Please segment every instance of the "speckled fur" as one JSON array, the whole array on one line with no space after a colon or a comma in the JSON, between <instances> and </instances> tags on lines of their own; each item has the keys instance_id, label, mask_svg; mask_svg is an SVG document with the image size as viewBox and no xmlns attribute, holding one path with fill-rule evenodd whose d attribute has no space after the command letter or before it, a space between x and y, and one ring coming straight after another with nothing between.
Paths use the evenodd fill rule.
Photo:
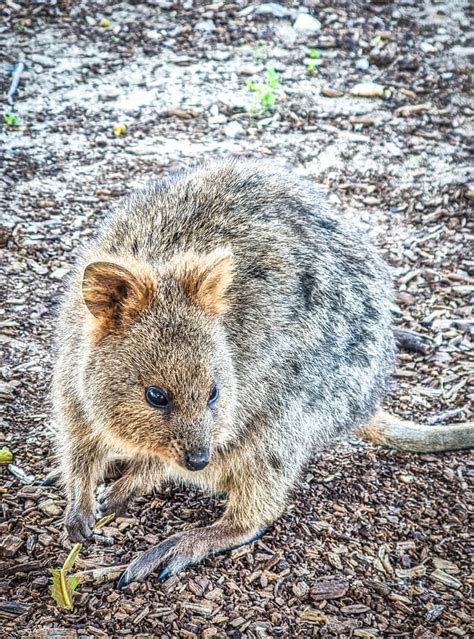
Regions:
<instances>
[{"instance_id":1,"label":"speckled fur","mask_svg":"<svg viewBox=\"0 0 474 639\"><path fill-rule=\"evenodd\" d=\"M113 453L133 460L124 476L109 488L102 503L105 510L120 508L128 498L170 478L195 484L208 491L228 493L226 514L213 526L184 533L139 557L130 567L121 583L142 577L159 565L172 572L230 546L247 541L280 515L303 466L313 453L367 421L374 414L385 393L394 358L390 306L392 291L387 268L364 233L330 206L323 192L291 171L273 169L271 164L231 159L179 173L131 195L104 223L97 238L84 249L65 298L59 323L59 349L53 392L63 474L70 503L65 523L73 540L90 536L95 513L95 490ZM85 267L98 260L119 264L138 277L143 273L155 279L145 305L127 321L104 331L85 305L81 285ZM234 256L230 283L226 283L223 309L202 308L183 285L183 271L196 268L216 249ZM144 387L153 384L169 389L175 398L174 410L164 418L144 401ZM182 467L182 453L190 447L212 445L212 461L203 471L191 472ZM209 388L216 379L221 394L214 412L206 406Z\"/></svg>"}]
</instances>

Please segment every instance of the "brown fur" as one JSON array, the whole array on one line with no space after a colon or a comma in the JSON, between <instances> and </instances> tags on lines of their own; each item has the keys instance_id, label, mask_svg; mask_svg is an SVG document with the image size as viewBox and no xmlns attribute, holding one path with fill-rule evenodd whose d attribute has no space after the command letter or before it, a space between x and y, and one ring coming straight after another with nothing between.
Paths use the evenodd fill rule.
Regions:
<instances>
[{"instance_id":1,"label":"brown fur","mask_svg":"<svg viewBox=\"0 0 474 639\"><path fill-rule=\"evenodd\" d=\"M225 312L227 305L225 294L232 281L233 273L233 257L230 251L217 249L208 255L201 256L188 252L178 256L170 263L169 271L181 284L187 296L194 301L206 311L213 314L221 315Z\"/></svg>"}]
</instances>

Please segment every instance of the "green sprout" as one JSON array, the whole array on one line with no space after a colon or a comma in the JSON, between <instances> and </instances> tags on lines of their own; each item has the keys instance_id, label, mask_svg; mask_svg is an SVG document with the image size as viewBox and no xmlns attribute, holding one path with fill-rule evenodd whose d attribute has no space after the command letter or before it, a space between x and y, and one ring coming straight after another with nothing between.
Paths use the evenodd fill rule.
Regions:
<instances>
[{"instance_id":1,"label":"green sprout","mask_svg":"<svg viewBox=\"0 0 474 639\"><path fill-rule=\"evenodd\" d=\"M271 67L266 69L265 78L265 83L256 83L251 80L247 80L246 84L249 89L255 93L258 104L258 110L262 111L265 113L273 110L277 97L275 91L280 85L279 77L275 69Z\"/></svg>"},{"instance_id":2,"label":"green sprout","mask_svg":"<svg viewBox=\"0 0 474 639\"><path fill-rule=\"evenodd\" d=\"M9 126L16 127L21 125L21 120L20 116L17 115L12 113L5 113L3 117L3 120L5 124Z\"/></svg>"},{"instance_id":3,"label":"green sprout","mask_svg":"<svg viewBox=\"0 0 474 639\"><path fill-rule=\"evenodd\" d=\"M318 49L314 48L310 48L308 52L307 57L311 60L315 60L320 59L321 55ZM317 67L315 63L310 62L306 64L307 72L312 75L316 73L317 71Z\"/></svg>"}]
</instances>

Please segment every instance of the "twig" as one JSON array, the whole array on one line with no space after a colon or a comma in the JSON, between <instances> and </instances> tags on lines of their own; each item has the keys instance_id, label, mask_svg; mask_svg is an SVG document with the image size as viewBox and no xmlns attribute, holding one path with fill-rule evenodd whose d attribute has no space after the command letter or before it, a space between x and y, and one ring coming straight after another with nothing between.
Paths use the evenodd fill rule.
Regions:
<instances>
[{"instance_id":1,"label":"twig","mask_svg":"<svg viewBox=\"0 0 474 639\"><path fill-rule=\"evenodd\" d=\"M428 418L426 421L428 425L434 425L446 422L460 414L465 412L466 406L461 406L463 407L459 407L452 409L448 409L439 413L438 414Z\"/></svg>"},{"instance_id":2,"label":"twig","mask_svg":"<svg viewBox=\"0 0 474 639\"><path fill-rule=\"evenodd\" d=\"M413 352L418 352L426 355L429 351L429 347L426 341L427 338L422 334L412 331L404 329L395 329L394 332L398 348Z\"/></svg>"},{"instance_id":3,"label":"twig","mask_svg":"<svg viewBox=\"0 0 474 639\"><path fill-rule=\"evenodd\" d=\"M20 62L14 66L13 76L10 87L6 95L6 100L11 106L13 103L13 96L18 87L20 80L21 75L25 68L25 64L22 62Z\"/></svg>"}]
</instances>

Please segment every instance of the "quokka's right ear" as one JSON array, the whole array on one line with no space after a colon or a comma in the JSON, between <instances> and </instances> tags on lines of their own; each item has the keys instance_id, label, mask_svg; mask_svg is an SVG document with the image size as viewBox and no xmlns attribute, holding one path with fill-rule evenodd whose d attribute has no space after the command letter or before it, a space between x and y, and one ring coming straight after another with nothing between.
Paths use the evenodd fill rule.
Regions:
<instances>
[{"instance_id":1,"label":"quokka's right ear","mask_svg":"<svg viewBox=\"0 0 474 639\"><path fill-rule=\"evenodd\" d=\"M192 252L187 252L179 255L168 265L168 269L181 284L189 299L211 314L218 315L224 314L229 304L227 293L234 276L234 258L230 248L218 248L206 254L196 254Z\"/></svg>"},{"instance_id":2,"label":"quokka's right ear","mask_svg":"<svg viewBox=\"0 0 474 639\"><path fill-rule=\"evenodd\" d=\"M119 264L103 261L90 263L85 269L82 284L82 295L87 308L100 324L100 328L109 332L122 326L134 317L147 306L156 288L156 282L151 271L143 265L137 265L133 267L134 273Z\"/></svg>"}]
</instances>

